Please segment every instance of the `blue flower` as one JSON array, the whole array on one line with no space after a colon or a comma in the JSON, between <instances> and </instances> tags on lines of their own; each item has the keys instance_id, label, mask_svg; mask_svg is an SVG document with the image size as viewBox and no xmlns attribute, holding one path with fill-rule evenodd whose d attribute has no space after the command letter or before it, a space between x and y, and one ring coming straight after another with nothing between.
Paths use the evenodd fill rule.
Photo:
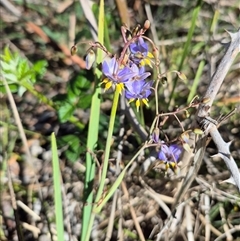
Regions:
<instances>
[{"instance_id":1,"label":"blue flower","mask_svg":"<svg viewBox=\"0 0 240 241\"><path fill-rule=\"evenodd\" d=\"M151 89L153 82L154 81L147 81L143 79L139 79L141 80L131 80L125 83L126 88L127 88L125 92L125 97L131 101L128 102L131 102L135 100L136 102L137 111L138 111L141 104L142 103L148 106L148 99L147 99L151 93Z\"/></svg>"},{"instance_id":2,"label":"blue flower","mask_svg":"<svg viewBox=\"0 0 240 241\"><path fill-rule=\"evenodd\" d=\"M116 85L117 90L121 93L124 88L124 83L138 74L138 72L133 72L137 70L135 68L133 71L133 69L127 66L120 66L118 61L117 61L116 57L113 57L113 58L105 60L102 65L102 71L106 78L101 82L105 84L105 90L108 90L112 85Z\"/></svg>"},{"instance_id":3,"label":"blue flower","mask_svg":"<svg viewBox=\"0 0 240 241\"><path fill-rule=\"evenodd\" d=\"M132 63L131 65L131 69L135 74L131 80L144 80L152 74L149 72L145 72L145 68L142 66L143 67L138 67L136 64Z\"/></svg>"},{"instance_id":4,"label":"blue flower","mask_svg":"<svg viewBox=\"0 0 240 241\"><path fill-rule=\"evenodd\" d=\"M133 62L140 65L141 66L148 65L151 67L152 67L150 59L154 57L152 53L148 52L148 47L147 43L145 43L143 38L141 37L139 37L136 41L135 43L130 44L129 48L131 53L131 55L130 56Z\"/></svg>"},{"instance_id":5,"label":"blue flower","mask_svg":"<svg viewBox=\"0 0 240 241\"><path fill-rule=\"evenodd\" d=\"M165 163L167 168L169 167L169 165L174 168L176 165L179 159L183 149L182 148L182 147L176 144L172 144L169 146L162 142L161 149L158 154L158 156L159 160L164 162Z\"/></svg>"}]
</instances>

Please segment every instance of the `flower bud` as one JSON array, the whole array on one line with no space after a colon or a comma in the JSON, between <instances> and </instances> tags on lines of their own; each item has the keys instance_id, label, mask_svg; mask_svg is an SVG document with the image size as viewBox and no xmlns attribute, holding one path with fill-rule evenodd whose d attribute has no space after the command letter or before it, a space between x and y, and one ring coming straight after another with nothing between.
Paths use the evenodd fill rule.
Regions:
<instances>
[{"instance_id":1,"label":"flower bud","mask_svg":"<svg viewBox=\"0 0 240 241\"><path fill-rule=\"evenodd\" d=\"M203 98L202 103L204 104L208 103L211 99L212 98L207 97L205 98Z\"/></svg>"},{"instance_id":2,"label":"flower bud","mask_svg":"<svg viewBox=\"0 0 240 241\"><path fill-rule=\"evenodd\" d=\"M158 127L156 127L153 132L152 137L153 141L156 143L160 142L159 141L159 137L160 131Z\"/></svg>"},{"instance_id":3,"label":"flower bud","mask_svg":"<svg viewBox=\"0 0 240 241\"><path fill-rule=\"evenodd\" d=\"M71 47L71 55L75 55L77 51L78 50L76 45L75 45Z\"/></svg>"},{"instance_id":4,"label":"flower bud","mask_svg":"<svg viewBox=\"0 0 240 241\"><path fill-rule=\"evenodd\" d=\"M168 81L167 77L163 77L161 78L161 82L164 86Z\"/></svg>"},{"instance_id":5,"label":"flower bud","mask_svg":"<svg viewBox=\"0 0 240 241\"><path fill-rule=\"evenodd\" d=\"M181 134L181 139L186 143L190 142L189 141L189 134L186 132L185 132Z\"/></svg>"},{"instance_id":6,"label":"flower bud","mask_svg":"<svg viewBox=\"0 0 240 241\"><path fill-rule=\"evenodd\" d=\"M186 81L187 79L187 78L184 73L180 72L177 72L178 76L181 80Z\"/></svg>"},{"instance_id":7,"label":"flower bud","mask_svg":"<svg viewBox=\"0 0 240 241\"><path fill-rule=\"evenodd\" d=\"M190 117L190 114L188 110L185 110L185 117L188 118Z\"/></svg>"},{"instance_id":8,"label":"flower bud","mask_svg":"<svg viewBox=\"0 0 240 241\"><path fill-rule=\"evenodd\" d=\"M200 135L204 134L204 133L201 129L197 128L196 127L193 131L195 134Z\"/></svg>"},{"instance_id":9,"label":"flower bud","mask_svg":"<svg viewBox=\"0 0 240 241\"><path fill-rule=\"evenodd\" d=\"M95 53L91 48L88 52L88 53L85 60L86 62L86 69L87 69L89 70L92 66L95 61L96 57Z\"/></svg>"},{"instance_id":10,"label":"flower bud","mask_svg":"<svg viewBox=\"0 0 240 241\"><path fill-rule=\"evenodd\" d=\"M146 32L147 28L148 30L150 26L150 21L148 20L146 20L144 24L143 28Z\"/></svg>"}]
</instances>

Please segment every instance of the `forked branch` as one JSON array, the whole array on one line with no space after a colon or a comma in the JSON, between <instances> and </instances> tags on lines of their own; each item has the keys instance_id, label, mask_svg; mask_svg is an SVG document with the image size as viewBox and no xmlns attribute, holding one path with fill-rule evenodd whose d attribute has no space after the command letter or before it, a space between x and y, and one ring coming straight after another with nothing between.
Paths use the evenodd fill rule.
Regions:
<instances>
[{"instance_id":1,"label":"forked branch","mask_svg":"<svg viewBox=\"0 0 240 241\"><path fill-rule=\"evenodd\" d=\"M188 170L184 169L182 173L185 177L177 192L175 196L175 201L173 205L173 210L175 209L176 205L180 202L191 185L199 170L201 165L207 143L207 135L210 134L217 147L218 151L217 156L221 157L224 161L231 174L230 182L236 185L240 192L240 176L238 168L231 154L229 148L231 143L226 143L221 136L217 128L217 122L209 117L211 107L224 79L240 49L240 29L235 33L230 33L231 41L227 50L211 80L204 96L202 102L199 106L196 116L196 120L203 129L206 134L200 138L197 143L192 165L190 166ZM184 160L188 160L192 157L192 153L184 152L185 156Z\"/></svg>"},{"instance_id":2,"label":"forked branch","mask_svg":"<svg viewBox=\"0 0 240 241\"><path fill-rule=\"evenodd\" d=\"M231 41L228 48L217 69L211 80L211 81L203 98L203 100L199 107L197 114L197 121L203 128L205 132L205 135L210 134L219 152L214 156L218 156L222 158L231 174L230 181L235 184L240 192L240 175L239 170L236 163L231 155L229 147L230 147L230 143L225 142L221 136L216 126L209 116L211 107L216 96L225 77L235 58L240 51L240 29L235 33L229 33L230 37L231 37Z\"/></svg>"}]
</instances>

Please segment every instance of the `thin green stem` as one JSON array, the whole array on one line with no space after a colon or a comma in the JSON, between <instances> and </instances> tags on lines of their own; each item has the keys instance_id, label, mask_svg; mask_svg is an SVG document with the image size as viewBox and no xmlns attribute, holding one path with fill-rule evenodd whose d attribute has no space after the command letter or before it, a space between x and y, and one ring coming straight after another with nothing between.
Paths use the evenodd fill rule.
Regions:
<instances>
[{"instance_id":1,"label":"thin green stem","mask_svg":"<svg viewBox=\"0 0 240 241\"><path fill-rule=\"evenodd\" d=\"M95 163L94 159L90 154L90 152L86 152L86 170L84 188L84 196L85 204L83 208L82 226L81 235L81 241L89 241L94 219L96 215L92 213L93 193L93 187L95 175ZM100 87L97 87L94 94L92 98L89 126L88 134L87 147L90 151L94 153L98 139L99 128L100 110L100 99L101 91ZM104 42L104 24L105 20L104 15L104 0L100 0L99 12L98 25L98 39L99 43L103 46ZM101 49L98 49L97 53L97 57L96 61L98 64L102 62L103 56ZM103 73L96 67L95 74L98 81Z\"/></svg>"},{"instance_id":2,"label":"thin green stem","mask_svg":"<svg viewBox=\"0 0 240 241\"><path fill-rule=\"evenodd\" d=\"M0 126L2 126L9 129L9 130L14 131L18 131L18 127L16 125L0 120ZM35 136L37 138L42 138L47 140L48 138L50 141L50 138L45 136L40 133L32 131L25 129L23 129L26 134L28 135Z\"/></svg>"},{"instance_id":3,"label":"thin green stem","mask_svg":"<svg viewBox=\"0 0 240 241\"><path fill-rule=\"evenodd\" d=\"M192 86L190 90L190 92L187 99L187 103L189 104L193 98L196 93L197 89L198 85L199 87L200 78L202 74L204 68L205 62L206 61L202 60L199 65L197 71L197 72L194 79Z\"/></svg>"},{"instance_id":4,"label":"thin green stem","mask_svg":"<svg viewBox=\"0 0 240 241\"><path fill-rule=\"evenodd\" d=\"M45 96L39 92L35 90L33 86L30 84L24 81L23 81L19 84L25 88L39 100L45 104L53 108L53 109L57 109L57 108L56 104L49 99Z\"/></svg>"},{"instance_id":5,"label":"thin green stem","mask_svg":"<svg viewBox=\"0 0 240 241\"><path fill-rule=\"evenodd\" d=\"M57 240L62 241L64 240L64 228L62 207L62 201L61 182L61 176L59 162L57 150L56 138L54 133L52 133L51 138L51 142L52 158L53 174L54 194L54 198L55 212L56 220L57 236Z\"/></svg>"},{"instance_id":6,"label":"thin green stem","mask_svg":"<svg viewBox=\"0 0 240 241\"><path fill-rule=\"evenodd\" d=\"M37 91L29 84L25 82L21 82L21 85L24 87L32 94L36 97L43 103L51 107L57 111L58 110L58 106L52 101L42 94ZM80 129L82 129L86 126L85 125L79 122L79 121L80 120L73 116L72 116L67 120L70 122Z\"/></svg>"},{"instance_id":7,"label":"thin green stem","mask_svg":"<svg viewBox=\"0 0 240 241\"><path fill-rule=\"evenodd\" d=\"M93 225L93 224L95 217L95 213L91 213L90 218L88 224L89 227L92 227ZM87 241L90 240L90 237L92 229L90 228L88 228L86 233L85 238L83 241Z\"/></svg>"},{"instance_id":8,"label":"thin green stem","mask_svg":"<svg viewBox=\"0 0 240 241\"><path fill-rule=\"evenodd\" d=\"M104 156L104 160L102 170L102 174L98 190L95 201L96 204L100 199L103 193L104 185L107 173L109 159L110 149L112 141L112 137L115 120L118 103L120 93L116 90L114 93L113 104L111 112L109 125L108 134L107 138L105 151Z\"/></svg>"},{"instance_id":9,"label":"thin green stem","mask_svg":"<svg viewBox=\"0 0 240 241\"><path fill-rule=\"evenodd\" d=\"M113 131L115 120L118 103L119 97L119 92L117 91L115 91L111 113L109 125L108 134L105 151L103 164L102 173L98 190L95 200L94 204L89 203L89 204L86 205L93 205L95 209L98 201L99 201L103 194L104 185L107 173L109 157ZM95 214L97 212L92 212L91 215L88 211L88 214L90 217L87 224L90 227L92 227L94 222ZM88 228L86 231L86 233L83 240L86 241L90 239L91 229L92 228ZM90 210L92 210L92 206L88 206L90 207ZM92 198L92 192L90 197Z\"/></svg>"},{"instance_id":10,"label":"thin green stem","mask_svg":"<svg viewBox=\"0 0 240 241\"><path fill-rule=\"evenodd\" d=\"M103 199L99 204L97 203L95 203L93 210L93 212L98 213L100 212L103 207L106 203L111 197L121 183L124 177L127 170L134 161L144 149L148 146L147 143L145 143L134 156L129 162L119 175L104 198Z\"/></svg>"},{"instance_id":11,"label":"thin green stem","mask_svg":"<svg viewBox=\"0 0 240 241\"><path fill-rule=\"evenodd\" d=\"M87 241L89 240L92 227L90 224L90 219L92 211L93 193L93 186L95 174L95 162L93 158L89 152L87 152L86 155L86 169L84 187L84 197L85 205L83 209L82 226L81 241ZM100 96L100 89L101 88L97 87L94 94L92 98L91 111L90 117L88 135L87 146L93 153L98 139L98 132L100 105L99 94ZM89 233L89 236L86 235Z\"/></svg>"}]
</instances>

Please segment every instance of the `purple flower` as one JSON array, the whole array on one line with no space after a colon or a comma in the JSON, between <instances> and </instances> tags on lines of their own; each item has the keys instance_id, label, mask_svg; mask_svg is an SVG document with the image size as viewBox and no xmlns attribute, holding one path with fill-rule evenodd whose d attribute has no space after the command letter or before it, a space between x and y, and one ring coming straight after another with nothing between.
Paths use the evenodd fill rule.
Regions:
<instances>
[{"instance_id":1,"label":"purple flower","mask_svg":"<svg viewBox=\"0 0 240 241\"><path fill-rule=\"evenodd\" d=\"M153 81L148 81L148 82L144 80L135 80L131 81L131 80L127 82L126 81L125 85L127 89L126 88L125 97L128 99L144 99L148 98L151 93L151 87L153 83Z\"/></svg>"},{"instance_id":2,"label":"purple flower","mask_svg":"<svg viewBox=\"0 0 240 241\"><path fill-rule=\"evenodd\" d=\"M102 70L103 74L107 77L103 80L103 83L105 83L105 90L109 89L114 83L120 94L124 87L124 83L130 79L134 78L138 73L139 71L135 67L133 68L126 66L120 66L118 61L117 61L116 57L114 57L110 59L104 61L102 65Z\"/></svg>"},{"instance_id":3,"label":"purple flower","mask_svg":"<svg viewBox=\"0 0 240 241\"><path fill-rule=\"evenodd\" d=\"M142 37L139 37L136 41L135 43L130 44L130 46L129 47L132 54L136 54L141 53L145 58L147 55L148 51L148 47L147 43L145 43Z\"/></svg>"},{"instance_id":4,"label":"purple flower","mask_svg":"<svg viewBox=\"0 0 240 241\"><path fill-rule=\"evenodd\" d=\"M161 149L158 154L158 156L159 160L164 162L166 163L173 164L177 163L178 160L182 152L182 147L176 144L172 144L169 146L167 146L164 142L161 147Z\"/></svg>"},{"instance_id":5,"label":"purple flower","mask_svg":"<svg viewBox=\"0 0 240 241\"><path fill-rule=\"evenodd\" d=\"M131 69L135 74L135 76L130 80L144 80L152 74L149 72L145 72L145 68L142 66L143 67L138 67L137 65L133 63L132 65L131 63Z\"/></svg>"},{"instance_id":6,"label":"purple flower","mask_svg":"<svg viewBox=\"0 0 240 241\"><path fill-rule=\"evenodd\" d=\"M149 58L154 58L154 56L149 52L148 51L148 47L147 43L145 43L143 38L141 37L139 37L136 41L135 43L130 44L129 48L131 53L131 58L134 63L139 64L142 66L147 65L151 66L151 62Z\"/></svg>"},{"instance_id":7,"label":"purple flower","mask_svg":"<svg viewBox=\"0 0 240 241\"><path fill-rule=\"evenodd\" d=\"M141 104L141 102L148 106L148 97L151 93L151 87L153 83L153 81L148 81L148 82L143 79L139 79L141 80L131 80L125 83L126 88L127 88L125 92L125 97L131 101L129 102L136 100L136 104L137 110L138 111Z\"/></svg>"}]
</instances>

